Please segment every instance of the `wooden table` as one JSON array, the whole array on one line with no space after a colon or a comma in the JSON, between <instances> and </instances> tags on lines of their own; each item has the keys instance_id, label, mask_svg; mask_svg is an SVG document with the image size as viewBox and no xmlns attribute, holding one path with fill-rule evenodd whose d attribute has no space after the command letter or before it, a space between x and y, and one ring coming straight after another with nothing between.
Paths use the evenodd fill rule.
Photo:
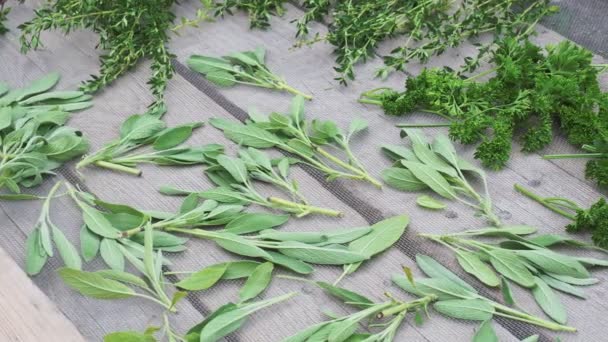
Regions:
<instances>
[{"instance_id":1,"label":"wooden table","mask_svg":"<svg viewBox=\"0 0 608 342\"><path fill-rule=\"evenodd\" d=\"M295 27L290 21L303 13L296 7L288 3L285 17L271 19L273 30L252 32L243 13L212 23L203 23L199 29L188 29L173 38L169 48L178 56L175 61L176 73L167 90L168 113L164 117L169 124L208 120L211 116L243 120L249 107L264 113L288 110L290 95L241 86L219 90L184 66L190 54L220 55L262 46L268 50L267 64L294 87L313 94L314 100L306 105L306 116L320 118L331 118L345 128L354 117L363 117L370 122L369 131L358 138L353 150L376 177L390 162L378 151L381 144L402 144L394 124L405 119L385 117L379 109L362 105L356 102L360 92L380 86L403 87L404 73L393 74L385 83L373 78L373 71L382 64L378 58L357 67L357 79L344 88L334 81L332 47L319 43L310 48L290 49L294 41ZM135 299L112 302L84 298L64 285L54 271L62 263L54 257L42 273L32 279L36 287L14 265L24 266L24 242L38 216L40 203L34 202L0 202L0 246L7 252L0 252L0 313L0 341L69 341L83 340L98 341L109 332L123 330L143 331L149 325L159 324L160 309ZM402 264L416 269L413 259L417 253L430 254L454 270L459 270L452 257L445 249L417 237L418 232L436 233L483 227L484 223L468 209L452 202L447 211L433 212L421 209L414 203L418 194L398 192L387 187L381 191L366 184L344 181L326 182L319 175L297 168L293 173L311 202L343 211L345 218L309 217L291 220L284 229L301 231L365 225L393 215L406 213L412 218L408 231L394 248L370 261L356 273L343 281L343 285L380 300L386 290L398 296L407 296L389 283L390 274L400 272ZM546 195L565 195L586 206L603 196L597 187L583 178L584 162L579 160L542 160L538 154L522 154L515 145L513 155L506 170L489 173L492 197L505 224L528 224L537 226L541 232L562 232L567 221L514 192L513 183L525 184ZM66 38L56 33L44 33L43 38L46 48L23 56L19 52L17 24L32 17L32 8L42 1L30 1L14 7L10 17L11 31L0 40L0 79L18 87L51 71L59 71L63 77L59 89L72 89L98 69L96 37L88 32L75 32ZM144 166L143 176L138 178L93 168L84 171L84 179L79 178L69 165L34 191L43 195L59 178L80 186L103 199L147 209L176 210L180 199L160 195L156 189L165 184L192 189L204 189L210 186L199 167L180 168ZM278 341L323 318L322 311L345 312L346 308L309 285L275 278L263 296L268 298L291 291L300 291L299 297L254 316L239 332L229 337L228 341ZM80 128L90 140L93 151L117 136L119 124L130 114L143 112L152 99L146 85L149 63L145 62L98 94L91 109L74 115L69 125ZM577 334L558 334L521 323L497 319L494 324L502 341L515 341L537 333L545 340L558 336L567 341L605 341L608 328L602 323L607 312L608 272L599 270L593 274L604 282L586 289L589 298L584 301L560 294L568 310L569 324L580 329ZM472 322L456 321L432 312L432 319L420 327L408 322L401 329L397 341L468 341L479 324ZM233 281L216 288L191 295L182 304L175 321L178 331L185 331L214 309L236 298L240 282ZM205 241L190 241L188 251L172 257L172 270L194 270L235 257ZM576 5L564 1L565 13L547 23L581 42L592 45L598 42L576 31L569 32L559 23L586 21L585 13L573 9L606 8L602 1L586 0ZM81 224L78 212L66 197L53 201L53 219L72 241L78 241L78 231ZM210 126L197 130L190 144L221 143L233 154L237 147ZM475 50L470 43L432 59L430 66L459 66L463 56ZM543 315L527 291L515 287L515 295L521 307L535 314ZM312 278L332 282L342 270L336 267L318 267ZM546 44L564 39L559 33L540 26L537 41ZM543 153L576 151L562 138L557 138ZM198 1L189 0L177 6L177 14L192 17ZM419 114L409 117L410 122L435 122L436 118ZM473 147L458 146L463 155L472 160ZM379 52L388 52L398 41L383 43ZM407 74L417 74L423 66L412 63ZM313 23L313 31L326 32L326 25ZM97 260L85 266L90 270L103 267ZM500 299L499 291L487 290L490 295ZM477 288L481 284L464 275ZM428 129L427 135L440 130Z\"/></svg>"}]
</instances>

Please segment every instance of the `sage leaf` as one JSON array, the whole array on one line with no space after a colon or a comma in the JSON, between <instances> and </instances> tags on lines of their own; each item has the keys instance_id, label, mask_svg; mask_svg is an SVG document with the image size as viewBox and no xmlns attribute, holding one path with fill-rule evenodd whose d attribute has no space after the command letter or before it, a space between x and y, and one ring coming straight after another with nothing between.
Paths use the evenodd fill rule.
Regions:
<instances>
[{"instance_id":1,"label":"sage leaf","mask_svg":"<svg viewBox=\"0 0 608 342\"><path fill-rule=\"evenodd\" d=\"M556 279L549 276L543 275L538 275L542 281L552 288L562 292L567 293L586 300L586 296L583 291L570 284L561 281Z\"/></svg>"},{"instance_id":2,"label":"sage leaf","mask_svg":"<svg viewBox=\"0 0 608 342\"><path fill-rule=\"evenodd\" d=\"M457 251L456 256L457 260L461 267L468 273L474 276L482 282L488 286L494 287L498 286L500 282L494 271L475 254L475 253L467 251Z\"/></svg>"},{"instance_id":3,"label":"sage leaf","mask_svg":"<svg viewBox=\"0 0 608 342\"><path fill-rule=\"evenodd\" d=\"M351 250L334 248L322 247L310 245L293 241L286 241L277 245L278 250L283 254L301 261L317 264L332 265L341 265L350 264L365 260L370 258L369 254L363 254L365 253Z\"/></svg>"},{"instance_id":4,"label":"sage leaf","mask_svg":"<svg viewBox=\"0 0 608 342\"><path fill-rule=\"evenodd\" d=\"M99 274L68 268L62 268L58 270L58 274L67 285L83 295L99 299L118 299L132 297L135 293L131 288L117 281L105 278Z\"/></svg>"},{"instance_id":5,"label":"sage leaf","mask_svg":"<svg viewBox=\"0 0 608 342\"><path fill-rule=\"evenodd\" d=\"M212 239L221 247L233 253L245 256L252 257L258 257L263 258L267 260L272 260L272 257L264 250L254 245L252 242L237 235L229 233L221 233Z\"/></svg>"},{"instance_id":6,"label":"sage leaf","mask_svg":"<svg viewBox=\"0 0 608 342\"><path fill-rule=\"evenodd\" d=\"M490 256L490 261L493 267L501 274L524 287L530 288L535 285L534 277L525 264L519 257L508 252L496 249L493 249L487 252Z\"/></svg>"},{"instance_id":7,"label":"sage leaf","mask_svg":"<svg viewBox=\"0 0 608 342\"><path fill-rule=\"evenodd\" d=\"M317 324L316 324L309 327L286 339L282 342L304 342L309 341L309 338L322 329L323 329L330 324L332 323L330 322L322 322Z\"/></svg>"},{"instance_id":8,"label":"sage leaf","mask_svg":"<svg viewBox=\"0 0 608 342\"><path fill-rule=\"evenodd\" d=\"M96 234L106 238L115 239L119 237L120 233L117 229L115 229L107 219L101 212L86 204L80 202L80 206L83 212L83 218L84 222L89 229Z\"/></svg>"},{"instance_id":9,"label":"sage leaf","mask_svg":"<svg viewBox=\"0 0 608 342\"><path fill-rule=\"evenodd\" d=\"M494 329L492 325L492 320L488 319L481 324L473 338L473 342L499 342L499 340Z\"/></svg>"},{"instance_id":10,"label":"sage leaf","mask_svg":"<svg viewBox=\"0 0 608 342\"><path fill-rule=\"evenodd\" d=\"M120 271L124 270L125 263L124 258L118 243L113 239L104 238L101 242L99 251L101 256L104 261L111 269Z\"/></svg>"},{"instance_id":11,"label":"sage leaf","mask_svg":"<svg viewBox=\"0 0 608 342\"><path fill-rule=\"evenodd\" d=\"M468 320L484 321L489 320L493 317L495 310L493 306L487 300L477 299L453 299L449 300L440 300L433 305L433 308L442 314L454 318Z\"/></svg>"},{"instance_id":12,"label":"sage leaf","mask_svg":"<svg viewBox=\"0 0 608 342\"><path fill-rule=\"evenodd\" d=\"M88 262L94 259L97 255L99 248L101 240L98 235L91 232L86 225L83 225L80 231L80 239L81 253L85 261Z\"/></svg>"},{"instance_id":13,"label":"sage leaf","mask_svg":"<svg viewBox=\"0 0 608 342\"><path fill-rule=\"evenodd\" d=\"M226 225L224 231L235 234L245 234L276 227L282 225L287 222L290 216L288 215L278 215L263 213L247 213L237 217Z\"/></svg>"},{"instance_id":14,"label":"sage leaf","mask_svg":"<svg viewBox=\"0 0 608 342\"><path fill-rule=\"evenodd\" d=\"M246 183L248 180L248 174L246 166L244 162L240 159L236 158L232 158L224 155L217 156L217 162L227 171L228 171L235 181L242 184Z\"/></svg>"},{"instance_id":15,"label":"sage leaf","mask_svg":"<svg viewBox=\"0 0 608 342\"><path fill-rule=\"evenodd\" d=\"M521 342L538 342L539 340L539 335L532 335L520 341Z\"/></svg>"},{"instance_id":16,"label":"sage leaf","mask_svg":"<svg viewBox=\"0 0 608 342\"><path fill-rule=\"evenodd\" d=\"M416 263L425 274L431 278L439 278L447 280L452 282L474 293L478 292L470 285L461 279L455 274L442 265L431 257L417 253L416 258Z\"/></svg>"},{"instance_id":17,"label":"sage leaf","mask_svg":"<svg viewBox=\"0 0 608 342\"><path fill-rule=\"evenodd\" d=\"M508 281L505 277L501 277L501 292L504 302L509 306L513 306L516 304L515 302L513 293Z\"/></svg>"},{"instance_id":18,"label":"sage leaf","mask_svg":"<svg viewBox=\"0 0 608 342\"><path fill-rule=\"evenodd\" d=\"M35 275L39 273L46 263L48 259L48 255L41 246L40 239L40 233L38 229L36 229L29 235L26 241L26 272L30 275Z\"/></svg>"},{"instance_id":19,"label":"sage leaf","mask_svg":"<svg viewBox=\"0 0 608 342\"><path fill-rule=\"evenodd\" d=\"M236 261L227 263L226 269L221 278L227 280L243 278L245 277L249 277L253 272L261 263L253 261L248 261L242 260L244 261Z\"/></svg>"},{"instance_id":20,"label":"sage leaf","mask_svg":"<svg viewBox=\"0 0 608 342\"><path fill-rule=\"evenodd\" d=\"M402 168L392 167L382 171L382 177L385 183L394 188L398 190L405 191L417 191L427 189L428 187L425 183L416 178L413 173L409 170Z\"/></svg>"},{"instance_id":21,"label":"sage leaf","mask_svg":"<svg viewBox=\"0 0 608 342\"><path fill-rule=\"evenodd\" d=\"M239 297L241 302L247 301L257 296L266 289L270 282L272 278L272 272L274 268L273 264L270 262L266 262L256 267L256 268L251 274L248 278L244 285L239 292Z\"/></svg>"},{"instance_id":22,"label":"sage leaf","mask_svg":"<svg viewBox=\"0 0 608 342\"><path fill-rule=\"evenodd\" d=\"M74 246L65 236L62 231L55 226L56 225L51 224L53 235L53 240L58 251L65 265L70 268L77 269L82 269L82 262L79 255L77 250Z\"/></svg>"},{"instance_id":23,"label":"sage leaf","mask_svg":"<svg viewBox=\"0 0 608 342\"><path fill-rule=\"evenodd\" d=\"M565 324L567 320L567 314L565 308L555 293L542 279L535 277L535 284L537 285L532 288L532 293L536 301L546 314L550 317L557 322L561 324Z\"/></svg>"},{"instance_id":24,"label":"sage leaf","mask_svg":"<svg viewBox=\"0 0 608 342\"><path fill-rule=\"evenodd\" d=\"M547 249L541 249L537 250L532 250L518 251L517 254L524 257L535 265L549 273L571 276L578 278L585 278L589 277L589 273L582 264L575 259L564 255L553 252Z\"/></svg>"},{"instance_id":25,"label":"sage leaf","mask_svg":"<svg viewBox=\"0 0 608 342\"><path fill-rule=\"evenodd\" d=\"M222 277L228 268L228 264L224 263L222 264L212 265L192 274L186 278L176 283L175 286L182 289L193 291L205 290L211 287L217 283Z\"/></svg>"},{"instance_id":26,"label":"sage leaf","mask_svg":"<svg viewBox=\"0 0 608 342\"><path fill-rule=\"evenodd\" d=\"M451 186L439 172L432 168L426 165L420 163L405 161L401 161L401 164L411 171L415 177L425 184L435 192L439 195L448 199L454 199L457 197L454 191Z\"/></svg>"},{"instance_id":27,"label":"sage leaf","mask_svg":"<svg viewBox=\"0 0 608 342\"><path fill-rule=\"evenodd\" d=\"M149 289L148 285L143 279L132 274L127 272L116 270L108 269L110 270L102 270L94 272L94 273L99 275L107 279L115 280L120 282L129 284L137 286L144 289Z\"/></svg>"},{"instance_id":28,"label":"sage leaf","mask_svg":"<svg viewBox=\"0 0 608 342\"><path fill-rule=\"evenodd\" d=\"M372 230L369 234L365 235L358 239L351 242L348 246L349 250L358 252L370 258L375 255L384 251L392 246L403 234L409 222L409 217L405 215L398 215L378 222L371 226ZM345 266L344 270L346 274L354 273L361 263Z\"/></svg>"},{"instance_id":29,"label":"sage leaf","mask_svg":"<svg viewBox=\"0 0 608 342\"><path fill-rule=\"evenodd\" d=\"M187 140L192 135L193 129L202 126L202 123L198 123L190 124L173 127L166 130L159 135L155 140L153 144L153 148L158 151L163 150L169 149L177 146L181 144Z\"/></svg>"},{"instance_id":30,"label":"sage leaf","mask_svg":"<svg viewBox=\"0 0 608 342\"><path fill-rule=\"evenodd\" d=\"M333 296L339 299L348 304L352 303L373 305L373 301L368 298L364 296L349 290L335 286L325 282L319 281L315 283L324 290Z\"/></svg>"},{"instance_id":31,"label":"sage leaf","mask_svg":"<svg viewBox=\"0 0 608 342\"><path fill-rule=\"evenodd\" d=\"M267 300L240 305L234 309L221 314L212 319L204 326L200 332L200 342L215 342L236 330L240 327L249 316L255 312L293 297L297 293L288 293L288 294L280 296Z\"/></svg>"},{"instance_id":32,"label":"sage leaf","mask_svg":"<svg viewBox=\"0 0 608 342\"><path fill-rule=\"evenodd\" d=\"M297 273L304 274L309 274L314 271L313 267L303 261L276 252L268 251L267 252L271 257L271 259L265 259L272 262L275 264L280 265L293 271Z\"/></svg>"},{"instance_id":33,"label":"sage leaf","mask_svg":"<svg viewBox=\"0 0 608 342\"><path fill-rule=\"evenodd\" d=\"M416 202L419 206L429 209L436 210L440 210L446 208L445 204L427 195L424 195L417 197Z\"/></svg>"},{"instance_id":34,"label":"sage leaf","mask_svg":"<svg viewBox=\"0 0 608 342\"><path fill-rule=\"evenodd\" d=\"M226 120L216 119L214 118L209 121L213 126L222 130L228 139L229 139L240 145L257 148L269 148L281 143L280 139L275 135L255 126L244 125L239 123L234 123Z\"/></svg>"},{"instance_id":35,"label":"sage leaf","mask_svg":"<svg viewBox=\"0 0 608 342\"><path fill-rule=\"evenodd\" d=\"M131 331L126 331L124 332L115 332L108 334L104 336L103 342L157 342L153 335L146 334L142 334L137 332Z\"/></svg>"},{"instance_id":36,"label":"sage leaf","mask_svg":"<svg viewBox=\"0 0 608 342\"><path fill-rule=\"evenodd\" d=\"M439 300L458 299L472 299L477 296L476 292L464 287L459 284L444 278L427 278L425 279L420 279L416 281L416 288L423 293L428 293L437 295Z\"/></svg>"}]
</instances>

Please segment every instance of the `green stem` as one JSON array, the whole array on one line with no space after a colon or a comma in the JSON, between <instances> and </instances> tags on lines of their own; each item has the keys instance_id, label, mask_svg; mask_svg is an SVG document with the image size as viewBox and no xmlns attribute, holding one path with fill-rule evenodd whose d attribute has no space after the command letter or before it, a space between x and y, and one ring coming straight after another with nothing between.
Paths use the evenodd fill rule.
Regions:
<instances>
[{"instance_id":1,"label":"green stem","mask_svg":"<svg viewBox=\"0 0 608 342\"><path fill-rule=\"evenodd\" d=\"M605 154L599 153L582 153L580 154L561 154L545 155L544 154L543 159L565 159L584 158L600 158L605 156Z\"/></svg>"},{"instance_id":2,"label":"green stem","mask_svg":"<svg viewBox=\"0 0 608 342\"><path fill-rule=\"evenodd\" d=\"M142 172L142 171L136 168L129 167L122 165L109 162L100 160L93 163L97 166L115 171L122 172L137 176L141 176Z\"/></svg>"},{"instance_id":3,"label":"green stem","mask_svg":"<svg viewBox=\"0 0 608 342\"><path fill-rule=\"evenodd\" d=\"M542 197L538 195L518 184L514 185L515 190L519 192L529 198L537 202L556 213L561 215L572 220L576 220L576 216L561 209L548 202Z\"/></svg>"},{"instance_id":4,"label":"green stem","mask_svg":"<svg viewBox=\"0 0 608 342\"><path fill-rule=\"evenodd\" d=\"M290 209L295 209L299 212L310 213L316 213L328 216L335 217L340 217L344 215L340 212L335 210L318 207L298 203L287 200L281 198L273 197L266 198L270 203L275 204L281 207L284 207Z\"/></svg>"},{"instance_id":5,"label":"green stem","mask_svg":"<svg viewBox=\"0 0 608 342\"><path fill-rule=\"evenodd\" d=\"M353 172L359 175L361 179L364 179L378 188L382 188L382 183L378 181L372 177L363 170L357 168L345 162L334 156L327 151L321 147L316 147L316 151L324 157L336 164L345 169Z\"/></svg>"},{"instance_id":6,"label":"green stem","mask_svg":"<svg viewBox=\"0 0 608 342\"><path fill-rule=\"evenodd\" d=\"M495 68L492 68L483 72L481 72L464 80L464 82L469 82L481 77L482 77L498 70L498 67L493 67Z\"/></svg>"},{"instance_id":7,"label":"green stem","mask_svg":"<svg viewBox=\"0 0 608 342\"><path fill-rule=\"evenodd\" d=\"M294 88L283 82L282 82L280 83L279 84L279 90L284 90L290 93L295 95L299 95L303 97L307 100L312 100L313 98L312 96L304 93Z\"/></svg>"},{"instance_id":8,"label":"green stem","mask_svg":"<svg viewBox=\"0 0 608 342\"><path fill-rule=\"evenodd\" d=\"M397 124L394 126L401 128L421 128L440 127L450 127L451 125L450 123L446 123L444 124Z\"/></svg>"},{"instance_id":9,"label":"green stem","mask_svg":"<svg viewBox=\"0 0 608 342\"><path fill-rule=\"evenodd\" d=\"M359 97L358 102L365 104L368 104L380 106L382 105L382 101L378 100L374 100L370 98L360 98Z\"/></svg>"},{"instance_id":10,"label":"green stem","mask_svg":"<svg viewBox=\"0 0 608 342\"><path fill-rule=\"evenodd\" d=\"M495 313L508 318L525 322L539 326L544 327L551 330L557 331L576 332L576 328L559 324L536 317L527 314L516 310L498 303L490 302L498 312Z\"/></svg>"}]
</instances>

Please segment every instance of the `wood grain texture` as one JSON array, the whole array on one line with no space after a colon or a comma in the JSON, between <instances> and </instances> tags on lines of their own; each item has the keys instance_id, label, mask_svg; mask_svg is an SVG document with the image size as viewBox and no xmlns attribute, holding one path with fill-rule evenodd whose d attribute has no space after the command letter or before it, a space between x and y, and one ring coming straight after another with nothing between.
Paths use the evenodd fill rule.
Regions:
<instances>
[{"instance_id":1,"label":"wood grain texture","mask_svg":"<svg viewBox=\"0 0 608 342\"><path fill-rule=\"evenodd\" d=\"M85 340L71 322L58 310L57 306L46 297L4 250L0 247L0 267L3 273L0 279L0 323L0 341L34 341L79 342Z\"/></svg>"},{"instance_id":2,"label":"wood grain texture","mask_svg":"<svg viewBox=\"0 0 608 342\"><path fill-rule=\"evenodd\" d=\"M370 121L370 130L359 138L353 148L376 177L390 163L378 151L383 143L403 144L393 124L399 120L385 117L378 109L358 104L355 100L362 91L379 86L402 87L404 74L394 74L384 83L372 78L373 72L382 62L377 58L357 68L358 78L347 87L339 86L333 79L331 45L317 44L310 48L290 50L296 30L290 20L302 14L297 8L289 5L286 17L272 19L273 30L250 31L246 15L241 13L185 31L169 44L182 64L191 53L219 55L264 45L268 51L268 65L287 79L288 83L315 96L314 101L306 104L306 114L312 118L331 118L345 128L353 117L362 117ZM309 217L289 221L284 230L322 230L327 228L360 226L377 219L403 213L410 215L412 222L408 231L396 247L367 263L356 273L343 281L343 285L382 301L385 289L400 297L406 296L388 281L390 274L400 272L402 264L417 269L412 259L416 253L431 254L454 270L459 270L448 251L417 237L418 232L435 233L481 227L485 225L467 208L450 202L447 212L422 211L415 203L416 194L403 193L387 188L381 191L362 183L337 181L337 188L349 190L337 197L332 185L316 179L298 167L293 173L312 203L335 208L346 213L344 218ZM539 226L541 232L561 232L566 221L512 191L513 183L529 184L542 193L567 195L586 205L601 195L593 184L584 180L579 163L560 163L541 160L539 156L515 152L507 170L490 173L492 195L503 219L508 224L527 223ZM16 87L55 69L63 74L61 88L73 88L97 67L96 38L90 32L77 32L67 37L52 32L42 35L47 48L24 56L19 54L16 31L0 39L0 60L12 62L0 64L0 77ZM159 309L139 300L109 302L84 298L64 286L53 270L61 264L55 257L47 269L33 280L74 323L87 340L99 340L106 333L117 330L143 330L148 324L158 324ZM128 203L143 209L176 210L180 199L158 195L156 189L163 184L192 189L207 189L211 184L203 177L200 166L183 168L143 166L144 176L139 178L94 168L83 170L84 179L73 179L71 171L63 175L87 186L91 192L105 200ZM291 291L301 292L296 298L252 318L238 333L230 337L231 341L278 341L323 318L322 309L345 314L346 308L311 286L276 278L263 297L267 298ZM144 111L152 99L145 83L149 74L145 62L96 96L94 108L73 116L70 124L82 130L96 149L116 137L120 123L130 114ZM171 80L166 96L170 112L164 117L170 125L219 117L235 119L233 114L200 89L199 82L178 74ZM581 331L575 335L560 335L566 340L601 340L608 328L595 326L595 317L604 317L607 308L602 299L608 290L606 271L594 273L603 283L586 289L590 298L586 302L560 295L568 309L569 322ZM0 221L0 243L19 265L23 265L23 241L32 228L38 213L39 202L0 203L0 210L7 216ZM476 323L452 320L432 313L432 319L421 327L410 325L401 328L397 341L468 341L477 327ZM175 321L178 331L185 331L210 311L236 298L241 282L231 281L219 287L193 294L191 301L183 301ZM238 86L230 89L220 89L219 93L240 110L256 107L260 112L286 111L291 96L256 88ZM207 265L235 258L207 241L192 240L186 252L171 257L173 270L197 270ZM74 242L81 223L70 200L62 198L54 202L53 219ZM222 143L233 154L237 147L210 126L196 131L189 144ZM501 321L496 326L501 341L515 341L539 330ZM463 55L474 51L471 45L465 45L433 60L433 65L459 65ZM30 17L32 8L39 2L33 1L15 7L10 17L12 27ZM516 288L514 293L522 307L535 314L543 315L526 291ZM339 267L319 267L310 279L332 281L341 273ZM189 0L177 7L178 15L191 16L198 2ZM540 42L556 41L561 37L550 31L541 29ZM473 151L470 146L459 146L459 151L471 160ZM366 203L365 210L349 204L344 197ZM436 118L419 114L411 117L411 121L428 121ZM35 192L44 194L56 179L48 181ZM423 66L413 64L408 71L416 75ZM551 148L568 148L559 138ZM382 52L390 49L397 41L383 43ZM327 29L317 22L312 28L322 33ZM86 266L89 270L102 267L100 261ZM544 340L558 334L542 331ZM481 288L479 283L464 274L465 279ZM486 290L498 299L499 292ZM428 135L442 130L426 130Z\"/></svg>"}]
</instances>

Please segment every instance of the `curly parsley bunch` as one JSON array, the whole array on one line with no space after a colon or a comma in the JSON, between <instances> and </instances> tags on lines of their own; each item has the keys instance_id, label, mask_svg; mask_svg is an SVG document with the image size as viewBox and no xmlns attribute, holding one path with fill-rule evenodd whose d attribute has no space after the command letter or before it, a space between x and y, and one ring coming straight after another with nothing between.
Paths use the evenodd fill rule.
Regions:
<instances>
[{"instance_id":1,"label":"curly parsley bunch","mask_svg":"<svg viewBox=\"0 0 608 342\"><path fill-rule=\"evenodd\" d=\"M175 17L171 9L176 0L125 0L121 1L103 0L82 1L78 0L56 0L46 3L37 10L33 19L19 26L22 32L20 40L23 53L38 48L41 44L41 32L49 30L59 30L66 34L77 29L89 29L99 35L99 46L105 53L100 57L101 65L100 72L82 85L81 90L91 93L100 90L132 68L144 57L152 60L152 75L148 83L156 100L155 105L162 105L163 95L168 80L174 75L171 60L174 56L167 49L166 45L169 39L168 33Z\"/></svg>"},{"instance_id":2,"label":"curly parsley bunch","mask_svg":"<svg viewBox=\"0 0 608 342\"><path fill-rule=\"evenodd\" d=\"M523 151L530 152L542 149L552 141L552 126L557 123L573 145L592 144L598 135L608 130L608 97L600 90L597 78L600 69L591 63L592 53L568 41L542 49L528 41L522 42L509 38L502 41L491 55L494 68L466 79L458 73L448 70L426 69L419 76L407 79L405 92L383 89L376 89L363 94L360 102L381 105L387 115L403 115L419 110L436 114L448 120L451 139L466 144L479 143L475 156L487 167L494 169L502 169L509 160L514 135L519 135ZM477 79L495 71L495 75L485 82L478 82ZM426 125L400 125L409 127Z\"/></svg>"}]
</instances>

